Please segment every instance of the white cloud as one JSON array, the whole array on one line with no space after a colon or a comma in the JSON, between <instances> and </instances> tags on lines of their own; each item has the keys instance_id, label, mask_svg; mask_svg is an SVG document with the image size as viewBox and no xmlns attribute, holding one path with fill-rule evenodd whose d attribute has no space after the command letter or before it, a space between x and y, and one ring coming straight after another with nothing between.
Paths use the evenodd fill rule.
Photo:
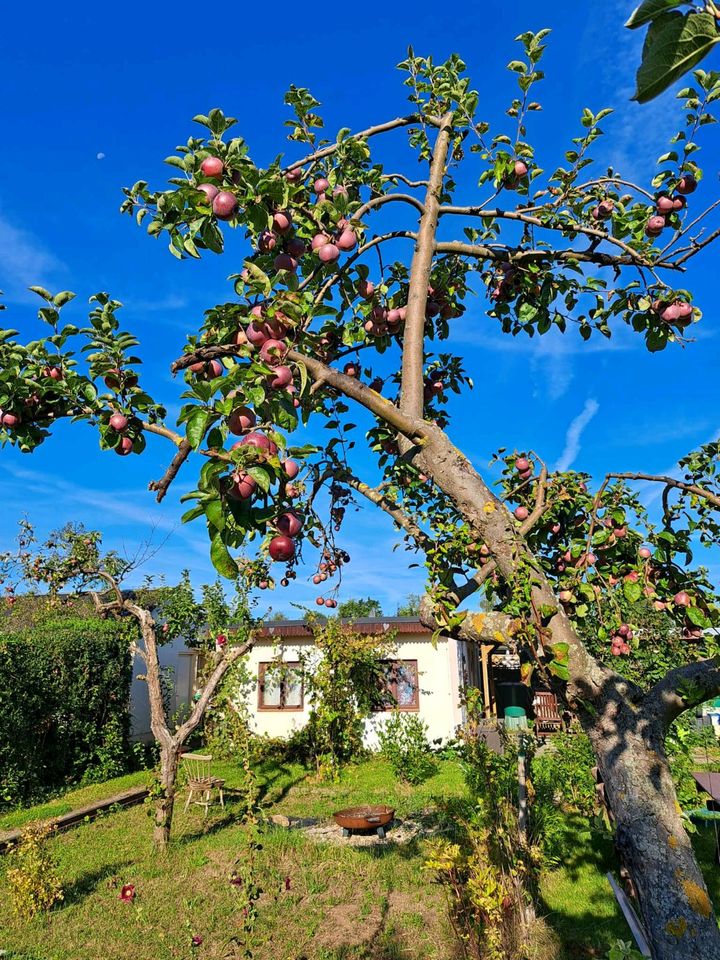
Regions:
<instances>
[{"instance_id":1,"label":"white cloud","mask_svg":"<svg viewBox=\"0 0 720 960\"><path fill-rule=\"evenodd\" d=\"M13 302L39 302L36 296L26 289L31 285L41 285L51 288L61 282L57 279L67 272L65 265L36 238L29 232L14 226L4 217L0 216L0 286L7 300Z\"/></svg>"},{"instance_id":2,"label":"white cloud","mask_svg":"<svg viewBox=\"0 0 720 960\"><path fill-rule=\"evenodd\" d=\"M570 469L580 450L580 442L582 434L599 409L599 404L593 399L587 399L583 409L571 422L566 433L565 446L561 455L554 468L557 471L561 472Z\"/></svg>"}]
</instances>

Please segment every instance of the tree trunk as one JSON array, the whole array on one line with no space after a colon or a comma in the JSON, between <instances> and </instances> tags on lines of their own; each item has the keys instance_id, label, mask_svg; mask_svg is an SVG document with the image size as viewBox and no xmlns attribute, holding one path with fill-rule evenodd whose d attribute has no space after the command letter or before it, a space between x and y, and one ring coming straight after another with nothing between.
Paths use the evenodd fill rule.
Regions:
<instances>
[{"instance_id":1,"label":"tree trunk","mask_svg":"<svg viewBox=\"0 0 720 960\"><path fill-rule=\"evenodd\" d=\"M607 698L599 708L599 714L587 722L587 731L594 747L608 802L616 822L616 843L622 860L634 882L654 960L707 960L720 957L720 935L711 902L689 838L679 815L676 795L663 744L663 732L659 725L653 725L631 704L621 704L614 698Z\"/></svg>"},{"instance_id":2,"label":"tree trunk","mask_svg":"<svg viewBox=\"0 0 720 960\"><path fill-rule=\"evenodd\" d=\"M176 785L180 748L180 743L161 748L161 784L162 792L156 806L153 840L156 849L164 852L168 848L170 836L176 791Z\"/></svg>"}]
</instances>

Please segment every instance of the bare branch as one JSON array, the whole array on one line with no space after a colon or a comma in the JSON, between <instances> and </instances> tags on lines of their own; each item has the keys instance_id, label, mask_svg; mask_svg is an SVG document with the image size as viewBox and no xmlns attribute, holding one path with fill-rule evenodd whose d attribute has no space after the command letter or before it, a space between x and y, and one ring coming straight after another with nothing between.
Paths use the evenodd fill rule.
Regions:
<instances>
[{"instance_id":1,"label":"bare branch","mask_svg":"<svg viewBox=\"0 0 720 960\"><path fill-rule=\"evenodd\" d=\"M622 249L639 264L646 267L652 267L652 262L623 241L612 236L608 231L595 227L587 226L575 221L567 221L549 222L527 212L498 209L484 209L479 206L441 206L439 212L439 216L452 215L498 219L507 219L549 230L578 233L593 238L601 239Z\"/></svg>"},{"instance_id":2,"label":"bare branch","mask_svg":"<svg viewBox=\"0 0 720 960\"><path fill-rule=\"evenodd\" d=\"M161 502L165 496L169 487L177 475L184 462L186 461L192 450L190 443L186 440L182 440L179 445L178 450L161 479L157 481L150 481L148 488L152 491L157 491L156 502Z\"/></svg>"},{"instance_id":3,"label":"bare branch","mask_svg":"<svg viewBox=\"0 0 720 960\"><path fill-rule=\"evenodd\" d=\"M395 202L401 202L411 205L422 214L425 212L425 205L417 198L408 194L397 194L389 193L371 198L356 211L351 214L351 219L355 219L359 220L369 211L380 207L388 203Z\"/></svg>"},{"instance_id":4,"label":"bare branch","mask_svg":"<svg viewBox=\"0 0 720 960\"><path fill-rule=\"evenodd\" d=\"M678 480L669 476L627 472L623 473L611 473L607 475L606 480L613 479L638 480L655 482L664 484L667 490L672 488L682 490L705 500L713 506L720 508L720 496L698 485Z\"/></svg>"},{"instance_id":5,"label":"bare branch","mask_svg":"<svg viewBox=\"0 0 720 960\"><path fill-rule=\"evenodd\" d=\"M437 126L439 122L436 118L415 113L404 117L400 117L390 121L370 127L351 135L338 143L331 144L316 151L299 160L295 161L285 168L286 171L291 171L312 162L322 159L335 153L341 145L349 140L360 140L388 132L395 129L422 122Z\"/></svg>"},{"instance_id":6,"label":"bare branch","mask_svg":"<svg viewBox=\"0 0 720 960\"><path fill-rule=\"evenodd\" d=\"M419 188L428 186L428 180L421 180L413 181L406 177L405 175L397 173L392 174L386 174L381 177L382 180L387 180L392 182L401 181L411 188Z\"/></svg>"}]
</instances>

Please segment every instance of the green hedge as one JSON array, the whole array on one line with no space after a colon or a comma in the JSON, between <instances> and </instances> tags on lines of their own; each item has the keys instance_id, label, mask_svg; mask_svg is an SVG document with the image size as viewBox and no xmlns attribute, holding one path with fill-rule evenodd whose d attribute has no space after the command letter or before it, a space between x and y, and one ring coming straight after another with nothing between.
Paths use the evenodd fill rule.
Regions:
<instances>
[{"instance_id":1,"label":"green hedge","mask_svg":"<svg viewBox=\"0 0 720 960\"><path fill-rule=\"evenodd\" d=\"M120 775L127 770L129 754L129 699L131 668L126 625L97 619L54 619L15 633L0 633L0 807L37 801L67 785Z\"/></svg>"}]
</instances>

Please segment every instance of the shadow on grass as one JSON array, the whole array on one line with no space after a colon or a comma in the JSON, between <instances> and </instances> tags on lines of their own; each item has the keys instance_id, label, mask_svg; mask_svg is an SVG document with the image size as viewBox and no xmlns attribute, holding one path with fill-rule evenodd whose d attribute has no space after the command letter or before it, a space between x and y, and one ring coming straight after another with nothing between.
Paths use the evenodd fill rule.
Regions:
<instances>
[{"instance_id":1,"label":"shadow on grass","mask_svg":"<svg viewBox=\"0 0 720 960\"><path fill-rule=\"evenodd\" d=\"M64 896L60 909L80 902L97 889L102 882L120 873L133 862L129 860L104 865L99 870L88 871L80 875L71 883L64 887Z\"/></svg>"}]
</instances>

